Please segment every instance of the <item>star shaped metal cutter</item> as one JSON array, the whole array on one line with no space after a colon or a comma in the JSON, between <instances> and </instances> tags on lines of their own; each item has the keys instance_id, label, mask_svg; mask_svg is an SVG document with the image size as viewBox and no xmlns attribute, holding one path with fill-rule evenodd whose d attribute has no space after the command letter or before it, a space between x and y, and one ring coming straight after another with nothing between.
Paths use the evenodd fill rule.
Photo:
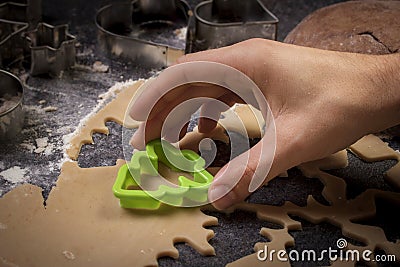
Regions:
<instances>
[{"instance_id":1,"label":"star shaped metal cutter","mask_svg":"<svg viewBox=\"0 0 400 267\"><path fill-rule=\"evenodd\" d=\"M31 67L30 71L31 75L36 75L49 73L51 75L58 75L60 72L69 68L75 64L75 57L76 53L75 46L76 37L68 33L68 25L64 24L64 25L53 26L45 23L39 23L35 29L26 33L26 38L30 44L31 54Z\"/></svg>"}]
</instances>

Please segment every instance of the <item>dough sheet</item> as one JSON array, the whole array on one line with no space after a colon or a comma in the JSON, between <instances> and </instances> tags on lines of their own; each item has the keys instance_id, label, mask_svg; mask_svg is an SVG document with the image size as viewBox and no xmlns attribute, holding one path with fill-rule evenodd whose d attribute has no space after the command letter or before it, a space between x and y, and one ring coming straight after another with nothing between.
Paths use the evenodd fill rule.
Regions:
<instances>
[{"instance_id":1,"label":"dough sheet","mask_svg":"<svg viewBox=\"0 0 400 267\"><path fill-rule=\"evenodd\" d=\"M108 121L113 121L122 125L125 123L126 127L133 128L138 127L139 123L133 120L128 120L124 122L125 115L128 106L132 98L138 89L143 83L143 81L139 81L133 84L123 87L116 97L95 114L88 119L70 140L70 144L66 152L69 157L73 160L77 160L82 145L93 143L92 135L94 132L108 134L109 131L105 124Z\"/></svg>"},{"instance_id":2,"label":"dough sheet","mask_svg":"<svg viewBox=\"0 0 400 267\"><path fill-rule=\"evenodd\" d=\"M199 208L188 208L182 209L165 206L156 211L135 211L121 208L111 189L119 168L124 162L120 160L115 166L90 168L86 169L78 167L77 162L68 162L64 164L56 186L51 192L44 207L40 188L28 184L22 185L6 194L0 201L0 221L2 226L0 230L0 266L91 266L157 266L157 258L164 256L178 258L178 252L173 244L179 242L185 242L194 248L203 255L214 255L214 248L207 242L215 234L203 226L217 225L217 219L201 212Z\"/></svg>"},{"instance_id":3,"label":"dough sheet","mask_svg":"<svg viewBox=\"0 0 400 267\"><path fill-rule=\"evenodd\" d=\"M208 242L214 235L213 231L204 227L217 225L217 218L203 214L200 208L175 208L164 206L158 211L138 211L122 209L119 205L111 190L119 168L125 161L119 159L115 166L87 168L80 168L76 161L64 163L56 185L52 190L45 204L39 187L27 184L21 185L4 195L0 200L0 266L116 266L157 266L157 259L164 256L178 258L178 252L173 245L178 242L186 242L202 255L215 255L215 250ZM314 224L327 222L341 228L343 235L361 242L363 246L349 244L349 248L361 251L367 249L374 250L378 248L400 259L400 242L395 243L388 241L383 230L378 227L355 223L360 220L370 218L376 214L376 198L383 198L400 205L400 193L371 189L350 200L346 198L346 183L342 178L329 174L327 170L344 168L348 165L347 151L343 150L325 159L303 164L298 167L306 177L318 179L324 184L322 195L330 205L324 205L318 202L310 195L306 206L301 207L289 202L281 206L241 203L229 211L242 210L253 212L262 220L282 225L282 229L261 228L259 233L268 238L270 242L254 244L255 253L266 245L272 249L284 249L296 244L289 231L301 230L302 225L290 216L296 215ZM142 83L138 82L134 85L127 87L117 95L115 99L88 120L81 130L71 141L71 146L67 152L72 159L77 159L81 145L93 142L91 135L95 132L108 133L105 122L111 120L121 124L131 97ZM367 136L351 146L350 150L364 160L372 162L389 159L400 160L399 153L394 151L378 138L374 136ZM258 261L254 252L228 265L231 266L265 266L265 262ZM197 149L199 141L206 136L195 131L184 138L183 144ZM399 163L386 173L388 181L397 185L400 178ZM260 122L245 122L247 132L259 137ZM210 137L229 143L221 123ZM255 117L246 115L250 108L242 107L237 110L239 116L245 121ZM291 266L286 262L274 261L270 266ZM352 262L342 263L342 266L355 266ZM216 173L219 168L212 168L209 172ZM225 118L224 124L229 126L229 118ZM167 169L164 175L170 175ZM213 209L208 206L201 209ZM331 266L339 266L337 262Z\"/></svg>"}]
</instances>

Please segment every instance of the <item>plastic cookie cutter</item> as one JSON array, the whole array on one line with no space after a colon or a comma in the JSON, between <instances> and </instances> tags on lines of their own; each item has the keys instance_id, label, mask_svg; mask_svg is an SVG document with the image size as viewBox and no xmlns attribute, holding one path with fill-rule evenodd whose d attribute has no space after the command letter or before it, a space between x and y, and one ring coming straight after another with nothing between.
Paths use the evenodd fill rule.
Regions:
<instances>
[{"instance_id":1,"label":"plastic cookie cutter","mask_svg":"<svg viewBox=\"0 0 400 267\"><path fill-rule=\"evenodd\" d=\"M113 186L113 191L115 196L120 199L120 206L124 208L141 209L158 209L162 203L173 206L185 206L185 201L196 202L199 206L207 203L208 199L207 195L209 186L214 178L209 172L204 169L205 164L205 160L192 150L181 150L176 148L172 145L165 141L157 139L147 143L145 151L137 151L132 155L131 162L127 163L121 167L118 173L117 178ZM193 177L193 180L183 176L178 176L178 185L172 183L160 177L158 171L160 162L165 165L173 171L185 171ZM155 181L155 185L148 185ZM164 182L159 183L160 179Z\"/></svg>"},{"instance_id":2,"label":"plastic cookie cutter","mask_svg":"<svg viewBox=\"0 0 400 267\"><path fill-rule=\"evenodd\" d=\"M75 64L75 57L76 53L75 46L76 37L68 33L68 25L64 24L62 25L54 26L44 23L39 23L35 29L26 33L26 39L30 42L31 56L31 67L30 72L32 76L36 75L49 73L49 74L57 76L60 72L69 68Z\"/></svg>"}]
</instances>

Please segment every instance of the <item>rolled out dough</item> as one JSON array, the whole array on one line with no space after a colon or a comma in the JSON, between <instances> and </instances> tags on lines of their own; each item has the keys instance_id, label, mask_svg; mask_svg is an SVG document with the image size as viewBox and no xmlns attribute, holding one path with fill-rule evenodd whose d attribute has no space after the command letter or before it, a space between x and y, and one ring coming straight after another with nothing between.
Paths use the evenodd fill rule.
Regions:
<instances>
[{"instance_id":1,"label":"rolled out dough","mask_svg":"<svg viewBox=\"0 0 400 267\"><path fill-rule=\"evenodd\" d=\"M164 256L178 257L178 253L173 244L179 242L186 242L203 255L214 255L214 248L207 242L215 233L203 227L217 224L217 219L206 215L198 208L174 208L163 206L159 211L133 211L120 208L111 191L118 169L124 162L120 159L115 166L90 168L86 169L78 167L77 162L65 162L56 186L52 190L44 208L40 188L27 184L18 187L3 196L0 200L0 266L134 266L157 266L157 258ZM343 179L329 174L323 170L347 167L347 151L342 151L326 159L304 164L299 167L305 176L321 180L324 185L323 195L330 204L326 206L321 204L310 195L306 206L300 207L288 202L281 206L276 206L242 203L233 208L253 212L261 219L282 225L283 229L278 230L263 228L260 233L268 237L271 241L267 243L271 248L282 249L295 243L288 230L301 230L301 223L293 219L288 215L296 215L316 224L325 221L341 227L344 235L364 243L366 246L351 246L359 250L380 248L400 259L400 243L389 242L381 228L358 224L353 221L371 217L376 213L375 198L385 198L400 204L400 194L395 192L386 192L379 190L368 190L352 200L346 200L346 185ZM91 141L91 134L96 131L108 132L104 124L107 120L114 120L121 124L128 102L125 94L132 95L140 84L136 84L118 94L117 98L89 119L82 130L73 140L69 155L73 158L78 155L81 145ZM390 157L397 154L383 143L371 137L367 137L367 142L363 140L351 147L361 158L377 160L376 151L384 151L384 155ZM254 253L230 264L233 266L265 266L265 262L258 261ZM195 131L191 136L188 145L199 142L199 134ZM223 129L217 128L214 136L226 141ZM255 244L255 251L263 248L264 243ZM276 261L273 266L288 266ZM393 177L399 179L399 174L395 173ZM219 168L213 168L212 173L216 172ZM245 125L259 125L253 123Z\"/></svg>"},{"instance_id":2,"label":"rolled out dough","mask_svg":"<svg viewBox=\"0 0 400 267\"><path fill-rule=\"evenodd\" d=\"M188 208L182 209L163 206L159 211L135 211L119 208L118 200L114 196L111 189L118 171L123 162L119 160L116 166L85 169L79 168L76 162L66 162L62 168L61 174L44 207L41 191L38 187L27 184L20 186L6 194L0 201L0 222L3 227L0 230L0 266L14 264L18 266L75 266L156 266L158 257L165 256L178 257L178 252L174 246L175 242L186 242L203 255L211 255L215 253L213 247L207 241L214 235L212 230L205 229L204 226L217 225L217 219L201 212L199 208Z\"/></svg>"},{"instance_id":3,"label":"rolled out dough","mask_svg":"<svg viewBox=\"0 0 400 267\"><path fill-rule=\"evenodd\" d=\"M93 144L92 134L95 132L106 134L110 133L105 124L108 121L114 121L121 125L125 123L125 126L132 128L136 128L140 123L133 120L128 120L124 122L124 119L127 108L132 98L138 89L143 83L143 81L139 81L131 85L123 86L121 90L114 99L99 111L88 119L74 134L70 141L69 147L67 149L66 154L73 160L77 160L82 144Z\"/></svg>"}]
</instances>

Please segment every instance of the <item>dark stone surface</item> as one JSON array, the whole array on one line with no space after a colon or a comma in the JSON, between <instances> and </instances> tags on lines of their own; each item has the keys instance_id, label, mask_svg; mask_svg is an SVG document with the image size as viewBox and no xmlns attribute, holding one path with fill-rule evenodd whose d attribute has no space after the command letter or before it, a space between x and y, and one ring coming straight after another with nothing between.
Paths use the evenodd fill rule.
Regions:
<instances>
[{"instance_id":1,"label":"dark stone surface","mask_svg":"<svg viewBox=\"0 0 400 267\"><path fill-rule=\"evenodd\" d=\"M346 181L347 187L347 199L353 199L366 190L370 188L374 188L386 191L397 191L385 181L383 173L388 170L395 165L396 161L392 160L388 160L379 162L375 162L374 164L364 162L349 152L348 154L351 165L343 169L339 170L332 170L328 172L334 175L341 177Z\"/></svg>"},{"instance_id":2,"label":"dark stone surface","mask_svg":"<svg viewBox=\"0 0 400 267\"><path fill-rule=\"evenodd\" d=\"M177 261L169 257L164 257L159 259L159 266L224 266L228 263L238 259L246 255L252 254L254 244L258 242L266 242L270 240L260 235L259 232L262 227L266 227L274 229L280 229L281 227L275 224L262 221L257 218L254 213L240 211L230 214L221 214L221 213L205 211L207 215L218 217L219 224L218 226L210 227L215 232L215 236L210 240L210 244L216 249L216 256L208 257L201 256L201 255L188 245L182 244L175 245L181 254Z\"/></svg>"},{"instance_id":3,"label":"dark stone surface","mask_svg":"<svg viewBox=\"0 0 400 267\"><path fill-rule=\"evenodd\" d=\"M24 100L26 112L25 129L15 144L1 144L0 149L0 172L14 166L19 166L26 170L27 181L44 189L43 196L47 197L59 174L59 163L63 157L63 136L74 131L80 120L90 113L97 104L98 95L105 92L117 82L151 77L158 70L141 67L140 62L132 62L106 56L98 49L94 17L97 9L109 1L94 0L84 1L62 1L43 0L43 20L51 24L69 23L70 32L76 36L80 45L77 49L77 67L57 77L29 77L26 81ZM208 213L219 218L220 225L212 228L217 234L210 242L216 249L217 257L203 257L187 245L180 244L176 246L180 252L180 260L164 258L159 260L160 266L223 266L227 263L252 253L252 246L259 241L267 241L259 233L260 227L278 227L269 223L258 220L253 213L236 212L228 216L218 213ZM249 202L273 205L282 205L284 201L290 201L300 206L304 206L308 195L313 195L320 203L327 204L321 195L323 185L319 180L304 178L297 169L289 170L290 178L275 178L269 185L258 190L249 198ZM393 165L392 161L370 164L365 163L350 154L350 166L342 170L331 171L331 173L345 178L348 184L348 197L353 198L367 188L377 188L387 190L394 190L383 180L383 173ZM86 167L113 165L116 159L123 157L121 138L121 126L114 123L107 123L110 129L110 135L94 134L95 145L84 145L78 160L79 166ZM328 0L320 1L264 0L265 4L279 19L278 40L282 41L288 32L307 15L318 8L341 1ZM302 221L304 229L300 232L291 232L296 240L296 248L316 249L330 246L342 235L338 229L328 224L314 225ZM21 142L35 144L35 138L47 137L54 148L48 155L31 152L20 145ZM390 224L386 227L385 219L372 222L382 227L391 239L398 238L398 225ZM108 73L97 73L90 69L92 65L97 59L110 67ZM16 186L0 177L0 196ZM230 151L220 143L219 159L218 166L224 163L223 155L229 155ZM51 112L44 112L41 108L54 105L58 110ZM392 148L399 149L399 139L389 141ZM193 8L200 0L190 0L189 2ZM45 100L46 104L39 104L39 100ZM299 263L292 263L296 266L304 266ZM24 73L20 67L19 74ZM387 210L385 206L379 210Z\"/></svg>"},{"instance_id":4,"label":"dark stone surface","mask_svg":"<svg viewBox=\"0 0 400 267\"><path fill-rule=\"evenodd\" d=\"M0 148L0 172L14 166L19 166L26 169L26 176L28 181L43 188L45 197L53 185L59 173L59 163L63 157L63 136L74 131L80 120L93 110L97 103L99 94L106 92L109 88L117 82L151 77L159 69L143 68L139 62L132 62L114 57L110 57L101 52L97 43L97 33L94 20L97 9L113 1L96 0L86 1L56 1L44 0L42 4L43 16L43 21L53 25L68 24L70 33L76 36L78 44L77 50L77 66L70 71L66 71L58 77L39 76L29 77L26 59L22 65L11 66L12 71L18 73L25 83L24 104L26 112L25 128L15 144L2 144ZM280 19L279 26L278 40L283 40L285 35L304 17L314 10L325 5L332 3L334 1L315 1L309 2L264 0L265 5ZM87 159L85 147L79 161L81 166L111 165L120 153L116 153L114 149L100 149L102 156L98 156L88 161L82 159ZM52 153L45 155L32 152L20 146L20 142L35 145L35 138L49 137L49 143L54 145ZM100 61L109 66L109 71L105 73L94 72L91 67L95 61ZM14 185L0 178L0 195L9 191ZM48 106L54 106L59 109L54 112L45 112L40 109ZM201 1L197 0L188 1L192 8ZM42 100L46 100L45 104L38 104ZM113 145L107 144L108 148ZM102 161L103 157L108 159Z\"/></svg>"}]
</instances>

